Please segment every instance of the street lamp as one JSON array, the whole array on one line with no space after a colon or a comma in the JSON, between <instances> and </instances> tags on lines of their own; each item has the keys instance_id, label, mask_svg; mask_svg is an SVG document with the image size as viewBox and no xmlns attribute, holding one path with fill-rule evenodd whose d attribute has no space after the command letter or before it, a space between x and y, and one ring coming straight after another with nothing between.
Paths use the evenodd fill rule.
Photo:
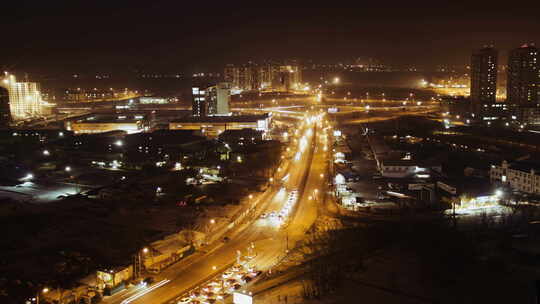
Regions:
<instances>
[{"instance_id":1,"label":"street lamp","mask_svg":"<svg viewBox=\"0 0 540 304\"><path fill-rule=\"evenodd\" d=\"M215 219L211 219L210 222L210 224L215 224Z\"/></svg>"},{"instance_id":2,"label":"street lamp","mask_svg":"<svg viewBox=\"0 0 540 304\"><path fill-rule=\"evenodd\" d=\"M48 150L44 150L43 153L44 156L49 156L50 154L50 152Z\"/></svg>"},{"instance_id":3,"label":"street lamp","mask_svg":"<svg viewBox=\"0 0 540 304\"><path fill-rule=\"evenodd\" d=\"M49 292L49 289L46 287L45 287L36 294L36 304L39 304L40 297L41 293L45 294L45 293Z\"/></svg>"},{"instance_id":4,"label":"street lamp","mask_svg":"<svg viewBox=\"0 0 540 304\"><path fill-rule=\"evenodd\" d=\"M71 167L70 166L66 166L65 169L66 172L70 172L71 171Z\"/></svg>"}]
</instances>

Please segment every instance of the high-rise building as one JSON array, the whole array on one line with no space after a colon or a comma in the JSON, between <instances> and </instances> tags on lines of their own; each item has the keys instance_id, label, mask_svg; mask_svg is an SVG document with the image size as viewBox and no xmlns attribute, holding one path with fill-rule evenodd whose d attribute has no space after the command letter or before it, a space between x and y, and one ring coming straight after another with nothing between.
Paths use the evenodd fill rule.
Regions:
<instances>
[{"instance_id":1,"label":"high-rise building","mask_svg":"<svg viewBox=\"0 0 540 304\"><path fill-rule=\"evenodd\" d=\"M207 111L206 99L205 101L206 95L205 90L207 86L196 85L192 87L192 115L195 116L206 116L207 114L206 109Z\"/></svg>"},{"instance_id":2,"label":"high-rise building","mask_svg":"<svg viewBox=\"0 0 540 304\"><path fill-rule=\"evenodd\" d=\"M9 101L9 93L7 89L0 87L0 127L3 127L8 126L11 120L10 106Z\"/></svg>"},{"instance_id":3,"label":"high-rise building","mask_svg":"<svg viewBox=\"0 0 540 304\"><path fill-rule=\"evenodd\" d=\"M472 110L476 115L481 115L485 104L494 104L496 100L497 80L497 62L498 52L492 47L484 47L478 51L474 52L471 58L471 78L470 95Z\"/></svg>"},{"instance_id":4,"label":"high-rise building","mask_svg":"<svg viewBox=\"0 0 540 304\"><path fill-rule=\"evenodd\" d=\"M266 63L258 65L258 64L251 63L249 64L240 66L228 65L225 67L224 74L224 79L231 84L232 89L235 91L249 91L254 90L269 89L281 91L287 91L299 88L301 80L301 70L298 64L282 65Z\"/></svg>"},{"instance_id":5,"label":"high-rise building","mask_svg":"<svg viewBox=\"0 0 540 304\"><path fill-rule=\"evenodd\" d=\"M3 78L0 85L6 88L9 94L9 100L11 116L13 120L20 120L35 117L42 115L43 107L46 103L42 100L39 88L39 84L34 82L17 82L15 76L6 73L4 79Z\"/></svg>"},{"instance_id":6,"label":"high-rise building","mask_svg":"<svg viewBox=\"0 0 540 304\"><path fill-rule=\"evenodd\" d=\"M298 65L280 65L274 73L272 80L271 88L276 90L283 91L288 91L300 88L301 77L301 73L300 69Z\"/></svg>"},{"instance_id":7,"label":"high-rise building","mask_svg":"<svg viewBox=\"0 0 540 304\"><path fill-rule=\"evenodd\" d=\"M532 44L524 44L524 45L510 52L508 61L507 92L507 102L513 104L523 106L535 106L538 101L538 85L539 81L538 60L538 49Z\"/></svg>"},{"instance_id":8,"label":"high-rise building","mask_svg":"<svg viewBox=\"0 0 540 304\"><path fill-rule=\"evenodd\" d=\"M231 87L229 83L225 82L222 82L207 88L205 93L205 99L207 107L206 113L209 115L229 115L230 91Z\"/></svg>"}]
</instances>

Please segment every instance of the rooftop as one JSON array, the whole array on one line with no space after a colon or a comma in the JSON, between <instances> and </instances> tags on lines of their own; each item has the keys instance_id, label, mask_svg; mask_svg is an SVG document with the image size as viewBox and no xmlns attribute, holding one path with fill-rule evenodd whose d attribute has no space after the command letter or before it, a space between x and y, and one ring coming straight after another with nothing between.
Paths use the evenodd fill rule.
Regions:
<instances>
[{"instance_id":1,"label":"rooftop","mask_svg":"<svg viewBox=\"0 0 540 304\"><path fill-rule=\"evenodd\" d=\"M147 119L148 115L144 113L132 114L133 113L127 114L119 113L117 114L109 114L105 115L101 114L94 114L83 117L74 121L76 123L132 123Z\"/></svg>"},{"instance_id":2,"label":"rooftop","mask_svg":"<svg viewBox=\"0 0 540 304\"><path fill-rule=\"evenodd\" d=\"M417 161L409 160L383 160L382 163L383 166L414 166L418 165L418 163Z\"/></svg>"},{"instance_id":3,"label":"rooftop","mask_svg":"<svg viewBox=\"0 0 540 304\"><path fill-rule=\"evenodd\" d=\"M539 162L529 161L517 161L519 162L514 162L508 165L510 169L522 171L527 173L531 171L531 169L535 171L540 173L540 164Z\"/></svg>"},{"instance_id":4,"label":"rooftop","mask_svg":"<svg viewBox=\"0 0 540 304\"><path fill-rule=\"evenodd\" d=\"M195 116L190 116L173 120L172 123L220 123L243 122L255 122L259 120L267 119L270 115L267 113L259 115L248 115L226 116L207 116L203 117Z\"/></svg>"}]
</instances>

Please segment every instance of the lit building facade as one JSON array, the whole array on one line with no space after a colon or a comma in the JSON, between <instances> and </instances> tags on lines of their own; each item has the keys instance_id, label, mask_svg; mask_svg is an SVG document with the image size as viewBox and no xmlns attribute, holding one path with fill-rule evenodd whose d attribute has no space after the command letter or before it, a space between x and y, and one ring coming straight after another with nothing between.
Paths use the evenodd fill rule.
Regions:
<instances>
[{"instance_id":1,"label":"lit building facade","mask_svg":"<svg viewBox=\"0 0 540 304\"><path fill-rule=\"evenodd\" d=\"M8 91L11 116L13 120L20 120L35 117L42 115L42 107L46 104L42 100L38 82L17 82L15 76L10 74L6 73L4 78L1 82L1 86L5 87Z\"/></svg>"},{"instance_id":2,"label":"lit building facade","mask_svg":"<svg viewBox=\"0 0 540 304\"><path fill-rule=\"evenodd\" d=\"M225 81L229 82L233 91L275 90L276 91L288 91L298 89L302 80L300 66L296 64L287 65L269 64L268 63L257 65L259 64L240 65L242 66L226 65L224 72L224 77Z\"/></svg>"},{"instance_id":3,"label":"lit building facade","mask_svg":"<svg viewBox=\"0 0 540 304\"><path fill-rule=\"evenodd\" d=\"M511 188L512 190L528 193L540 194L540 165L536 163L521 161L523 162L508 163L507 161L503 161L500 166L498 165L492 165L490 171L490 179L492 183Z\"/></svg>"},{"instance_id":4,"label":"lit building facade","mask_svg":"<svg viewBox=\"0 0 540 304\"><path fill-rule=\"evenodd\" d=\"M492 104L496 102L497 78L497 64L498 52L492 47L485 47L473 54L471 58L471 78L470 95L472 110L476 115L481 115L484 109L483 105L488 104Z\"/></svg>"},{"instance_id":5,"label":"lit building facade","mask_svg":"<svg viewBox=\"0 0 540 304\"><path fill-rule=\"evenodd\" d=\"M265 133L269 130L271 122L271 114L263 114L261 115L222 116L216 116L200 117L192 116L179 119L169 122L169 130L195 130L208 137L214 138L219 136L219 135L227 130L234 130L251 129L261 131Z\"/></svg>"},{"instance_id":6,"label":"lit building facade","mask_svg":"<svg viewBox=\"0 0 540 304\"><path fill-rule=\"evenodd\" d=\"M293 90L298 89L301 81L301 72L299 66L295 65L283 65L278 67L278 71L273 74L272 81L272 86L271 84L272 89L280 91L289 91Z\"/></svg>"},{"instance_id":7,"label":"lit building facade","mask_svg":"<svg viewBox=\"0 0 540 304\"><path fill-rule=\"evenodd\" d=\"M538 49L532 44L525 44L519 48L515 49L510 52L508 61L507 92L507 102L513 104L524 106L534 106L538 101L538 88L537 86L539 82L538 59Z\"/></svg>"},{"instance_id":8,"label":"lit building facade","mask_svg":"<svg viewBox=\"0 0 540 304\"><path fill-rule=\"evenodd\" d=\"M231 88L229 83L223 82L210 87L205 90L205 99L207 108L206 113L211 116L216 115L229 115L229 105L231 97L230 96L230 90Z\"/></svg>"},{"instance_id":9,"label":"lit building facade","mask_svg":"<svg viewBox=\"0 0 540 304\"><path fill-rule=\"evenodd\" d=\"M4 127L9 125L11 121L11 117L9 99L9 93L7 89L0 87L0 127Z\"/></svg>"},{"instance_id":10,"label":"lit building facade","mask_svg":"<svg viewBox=\"0 0 540 304\"><path fill-rule=\"evenodd\" d=\"M197 85L192 87L192 115L194 116L203 117L207 115L206 94L205 92L206 86L203 86Z\"/></svg>"},{"instance_id":11,"label":"lit building facade","mask_svg":"<svg viewBox=\"0 0 540 304\"><path fill-rule=\"evenodd\" d=\"M150 128L150 122L147 114L96 114L90 115L78 119L66 121L65 126L68 131L72 131L76 134L91 134L115 131L124 131L130 134L146 131Z\"/></svg>"}]
</instances>

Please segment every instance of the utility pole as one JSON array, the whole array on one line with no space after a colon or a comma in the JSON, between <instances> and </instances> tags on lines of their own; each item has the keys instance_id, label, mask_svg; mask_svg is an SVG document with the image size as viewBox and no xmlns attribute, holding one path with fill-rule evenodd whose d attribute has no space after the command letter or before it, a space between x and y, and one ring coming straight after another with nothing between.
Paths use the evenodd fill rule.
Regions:
<instances>
[{"instance_id":1,"label":"utility pole","mask_svg":"<svg viewBox=\"0 0 540 304\"><path fill-rule=\"evenodd\" d=\"M142 262L140 249L134 256L134 264L133 275L134 279L135 279L139 278L141 274L141 270L142 266L141 264Z\"/></svg>"},{"instance_id":2,"label":"utility pole","mask_svg":"<svg viewBox=\"0 0 540 304\"><path fill-rule=\"evenodd\" d=\"M288 231L285 231L286 235L286 253L290 252L289 251L289 242Z\"/></svg>"},{"instance_id":3,"label":"utility pole","mask_svg":"<svg viewBox=\"0 0 540 304\"><path fill-rule=\"evenodd\" d=\"M455 198L452 202L452 207L453 211L452 209L453 216L452 214L453 220L453 224L455 230L457 226L456 217L456 212L455 207L456 203Z\"/></svg>"}]
</instances>

